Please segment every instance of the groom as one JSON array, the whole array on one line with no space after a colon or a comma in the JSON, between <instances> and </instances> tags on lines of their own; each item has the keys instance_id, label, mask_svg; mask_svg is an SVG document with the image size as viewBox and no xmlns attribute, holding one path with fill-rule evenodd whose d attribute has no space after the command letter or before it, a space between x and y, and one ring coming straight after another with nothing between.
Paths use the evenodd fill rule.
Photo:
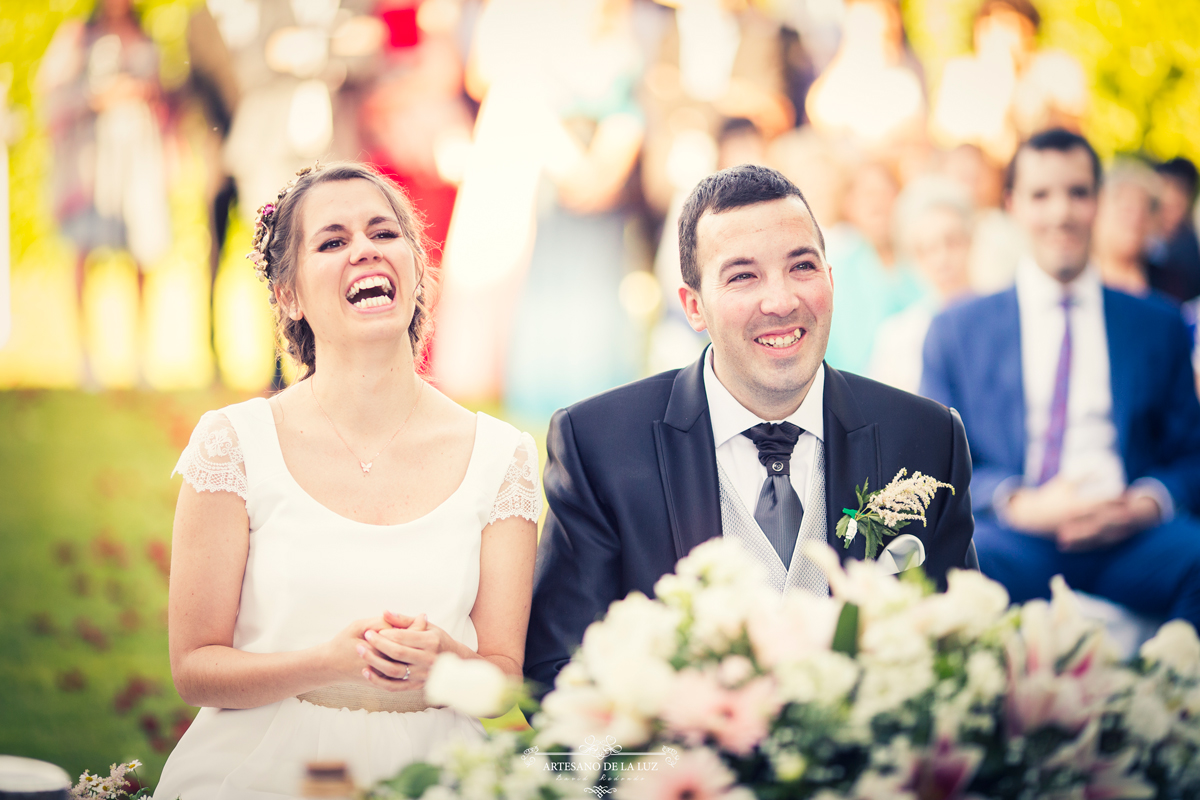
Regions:
<instances>
[{"instance_id":1,"label":"groom","mask_svg":"<svg viewBox=\"0 0 1200 800\"><path fill-rule=\"evenodd\" d=\"M776 170L743 165L708 176L689 196L679 220L683 307L694 329L708 332L713 344L695 364L609 391L555 413L549 432L545 487L549 509L540 542L525 661L525 675L548 688L581 641L585 628L633 589L653 597L653 585L696 545L719 536L740 538L763 565L776 588L829 592L824 576L801 551L806 540L829 542L843 557L864 558L864 539L857 536L846 551L834 531L844 509L858 509L855 487L883 488L902 467L953 484L956 494L941 489L928 509L926 528L916 521L903 530L923 540L926 574L944 587L948 568L963 566L973 529L969 488L972 464L959 415L941 405L823 364L833 310L834 283L820 230L799 189ZM841 313L853 315L854 297L842 298Z\"/></svg>"}]
</instances>

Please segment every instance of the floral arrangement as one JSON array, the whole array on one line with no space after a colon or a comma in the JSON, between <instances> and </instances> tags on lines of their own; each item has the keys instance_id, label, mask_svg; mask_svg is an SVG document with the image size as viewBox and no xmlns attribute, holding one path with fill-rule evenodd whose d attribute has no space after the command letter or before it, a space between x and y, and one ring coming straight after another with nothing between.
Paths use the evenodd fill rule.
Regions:
<instances>
[{"instance_id":1,"label":"floral arrangement","mask_svg":"<svg viewBox=\"0 0 1200 800\"><path fill-rule=\"evenodd\" d=\"M843 509L844 515L837 523L835 535L844 541L847 549L860 531L866 539L866 558L875 560L885 536L896 536L901 528L916 520L926 525L925 512L939 488L949 488L953 495L954 486L918 472L905 479L907 469L901 469L890 484L880 490L869 492L869 480L860 488L856 486L856 493L859 503L859 509Z\"/></svg>"},{"instance_id":2,"label":"floral arrangement","mask_svg":"<svg viewBox=\"0 0 1200 800\"><path fill-rule=\"evenodd\" d=\"M132 796L129 791L131 786L130 773L134 773L143 765L136 758L129 762L111 765L109 776L105 777L93 774L86 770L81 774L77 785L70 789L69 796L73 800L83 800L88 797L98 800L118 800L125 798L140 800L151 795L147 788L138 788Z\"/></svg>"},{"instance_id":3,"label":"floral arrangement","mask_svg":"<svg viewBox=\"0 0 1200 800\"><path fill-rule=\"evenodd\" d=\"M975 571L952 571L947 593L933 594L924 580L889 577L877 563L851 561L843 571L832 548L814 544L808 552L827 572L832 596L781 595L765 586L758 565L734 542L716 539L697 548L656 585L656 601L634 592L587 630L583 643L523 735L504 734L479 745L454 744L428 763L415 764L374 790L374 796L437 800L545 800L614 794L617 800L734 800L794 798L825 800L940 800L998 798L1200 798L1200 641L1189 623L1166 623L1130 665L1119 662L1101 626L1082 617L1077 599L1060 579L1053 584L1053 598L1010 609L1006 590ZM427 688L431 700L478 714L499 713L511 701L515 687L490 678L486 689L463 671L480 667L444 655L436 664Z\"/></svg>"}]
</instances>

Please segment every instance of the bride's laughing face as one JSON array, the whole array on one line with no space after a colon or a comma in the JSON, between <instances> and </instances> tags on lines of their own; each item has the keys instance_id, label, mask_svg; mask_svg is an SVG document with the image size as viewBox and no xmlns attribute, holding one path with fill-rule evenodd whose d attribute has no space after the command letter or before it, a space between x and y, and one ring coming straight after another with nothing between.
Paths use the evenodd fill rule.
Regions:
<instances>
[{"instance_id":1,"label":"bride's laughing face","mask_svg":"<svg viewBox=\"0 0 1200 800\"><path fill-rule=\"evenodd\" d=\"M290 316L307 319L317 341L336 346L361 341L375 341L394 338L408 347L407 330L414 316L419 266L389 200L370 182L359 179L321 183L311 189L305 198L301 216L303 237L299 245L294 297L287 307Z\"/></svg>"}]
</instances>

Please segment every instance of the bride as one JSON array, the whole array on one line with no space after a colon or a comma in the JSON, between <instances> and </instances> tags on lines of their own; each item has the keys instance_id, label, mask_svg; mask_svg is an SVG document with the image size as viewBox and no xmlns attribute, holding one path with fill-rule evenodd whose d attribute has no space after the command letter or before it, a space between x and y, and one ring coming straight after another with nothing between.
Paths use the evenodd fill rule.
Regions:
<instances>
[{"instance_id":1,"label":"bride","mask_svg":"<svg viewBox=\"0 0 1200 800\"><path fill-rule=\"evenodd\" d=\"M270 399L257 398L204 414L176 468L184 477L175 517L169 603L170 660L176 689L187 703L204 707L167 761L155 798L266 798L297 795L306 761L344 760L360 787L390 776L447 738L480 736L479 721L426 703L422 686L438 653L490 660L512 677L521 677L541 500L533 438L487 415L469 413L423 381L413 364L428 329L426 258L416 214L398 188L367 166L338 162L305 171L261 211L251 258L272 289L277 321L288 351L305 369L304 379Z\"/></svg>"}]
</instances>

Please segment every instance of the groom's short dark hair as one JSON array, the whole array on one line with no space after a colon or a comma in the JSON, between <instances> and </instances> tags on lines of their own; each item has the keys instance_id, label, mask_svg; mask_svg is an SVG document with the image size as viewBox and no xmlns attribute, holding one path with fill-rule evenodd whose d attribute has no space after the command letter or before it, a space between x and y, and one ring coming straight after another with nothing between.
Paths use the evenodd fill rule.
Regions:
<instances>
[{"instance_id":1,"label":"groom's short dark hair","mask_svg":"<svg viewBox=\"0 0 1200 800\"><path fill-rule=\"evenodd\" d=\"M826 250L823 234L807 201L798 187L776 170L756 165L742 165L716 172L703 179L693 190L685 202L681 212L678 225L680 260L683 281L694 290L699 290L701 277L696 257L698 222L705 212L720 213L732 209L793 196L799 198L808 211L816 230L822 253Z\"/></svg>"}]
</instances>

